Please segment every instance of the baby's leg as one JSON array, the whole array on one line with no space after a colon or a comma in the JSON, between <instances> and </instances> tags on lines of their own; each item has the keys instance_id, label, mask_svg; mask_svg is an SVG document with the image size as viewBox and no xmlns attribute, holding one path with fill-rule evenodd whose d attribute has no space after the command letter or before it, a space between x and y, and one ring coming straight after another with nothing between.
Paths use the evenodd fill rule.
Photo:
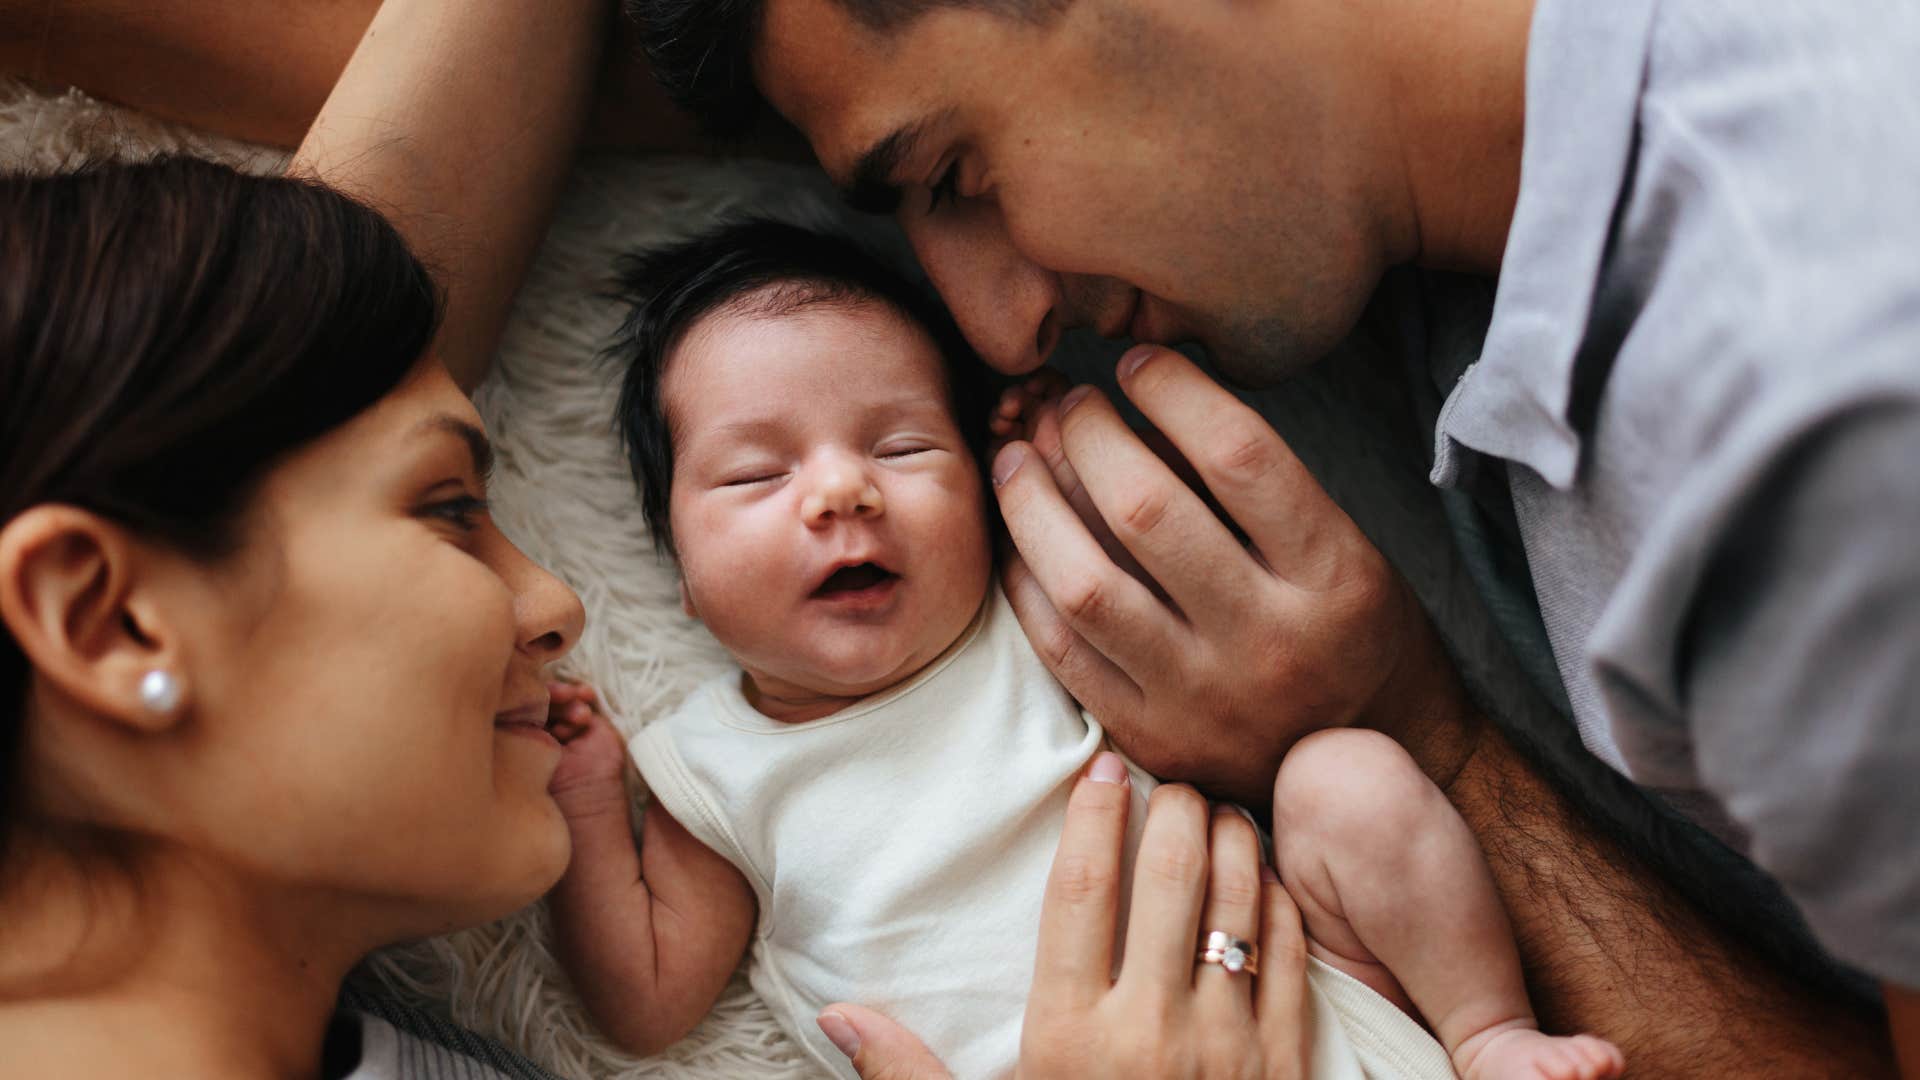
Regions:
<instances>
[{"instance_id":1,"label":"baby's leg","mask_svg":"<svg viewBox=\"0 0 1920 1080\"><path fill-rule=\"evenodd\" d=\"M1395 742L1377 732L1343 728L1309 735L1292 749L1282 763L1275 793L1275 849L1283 881L1301 910L1311 952L1405 1007L1411 1001L1452 1056L1456 1070L1470 1078L1512 1077L1593 1078L1617 1076L1625 1064L1613 1045L1588 1036L1557 1038L1540 1034L1526 992L1512 932L1484 858L1472 834L1440 791Z\"/></svg>"}]
</instances>

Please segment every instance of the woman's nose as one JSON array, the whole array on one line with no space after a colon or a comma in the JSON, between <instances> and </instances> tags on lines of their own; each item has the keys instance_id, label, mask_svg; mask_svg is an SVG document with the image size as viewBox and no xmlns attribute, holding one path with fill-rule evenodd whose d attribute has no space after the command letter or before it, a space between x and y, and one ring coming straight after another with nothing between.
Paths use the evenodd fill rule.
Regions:
<instances>
[{"instance_id":1,"label":"woman's nose","mask_svg":"<svg viewBox=\"0 0 1920 1080\"><path fill-rule=\"evenodd\" d=\"M584 608L577 594L556 576L527 557L514 546L501 573L513 594L517 633L521 648L543 664L563 658L579 640L585 621Z\"/></svg>"},{"instance_id":2,"label":"woman's nose","mask_svg":"<svg viewBox=\"0 0 1920 1080\"><path fill-rule=\"evenodd\" d=\"M838 519L877 517L884 513L884 500L867 469L849 457L836 456L809 469L801 506L801 517L810 528L822 528Z\"/></svg>"}]
</instances>

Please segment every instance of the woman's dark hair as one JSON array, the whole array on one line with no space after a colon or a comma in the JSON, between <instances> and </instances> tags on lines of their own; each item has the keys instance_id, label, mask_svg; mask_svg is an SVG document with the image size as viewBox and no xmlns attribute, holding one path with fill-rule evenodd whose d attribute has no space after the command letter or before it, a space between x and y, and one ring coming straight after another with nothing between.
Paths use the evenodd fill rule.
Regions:
<instances>
[{"instance_id":1,"label":"woman's dark hair","mask_svg":"<svg viewBox=\"0 0 1920 1080\"><path fill-rule=\"evenodd\" d=\"M94 166L51 176L0 175L0 527L35 504L66 503L101 515L148 539L209 560L232 551L240 518L264 474L285 455L352 418L392 390L424 353L437 328L441 307L435 283L392 226L374 211L315 181L246 175L224 166L184 157ZM0 844L14 815L28 664L10 634L0 634Z\"/></svg>"},{"instance_id":2,"label":"woman's dark hair","mask_svg":"<svg viewBox=\"0 0 1920 1080\"><path fill-rule=\"evenodd\" d=\"M675 552L668 511L674 463L672 436L660 387L670 359L687 332L708 315L751 300L754 312L774 317L817 305L878 302L927 333L944 359L950 407L976 461L983 461L992 388L986 373L943 307L927 292L848 239L770 220L746 220L727 224L689 240L619 260L620 296L632 306L606 355L627 365L616 415L646 522L658 552Z\"/></svg>"}]
</instances>

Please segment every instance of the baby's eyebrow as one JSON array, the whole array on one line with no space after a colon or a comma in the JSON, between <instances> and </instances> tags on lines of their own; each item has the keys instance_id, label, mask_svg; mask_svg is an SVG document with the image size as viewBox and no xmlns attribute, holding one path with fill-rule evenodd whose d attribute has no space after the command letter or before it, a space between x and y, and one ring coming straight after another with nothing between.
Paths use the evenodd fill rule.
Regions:
<instances>
[{"instance_id":1,"label":"baby's eyebrow","mask_svg":"<svg viewBox=\"0 0 1920 1080\"><path fill-rule=\"evenodd\" d=\"M727 422L710 429L706 432L709 436L747 441L768 439L781 433L785 426L778 420L770 418L757 418Z\"/></svg>"}]
</instances>

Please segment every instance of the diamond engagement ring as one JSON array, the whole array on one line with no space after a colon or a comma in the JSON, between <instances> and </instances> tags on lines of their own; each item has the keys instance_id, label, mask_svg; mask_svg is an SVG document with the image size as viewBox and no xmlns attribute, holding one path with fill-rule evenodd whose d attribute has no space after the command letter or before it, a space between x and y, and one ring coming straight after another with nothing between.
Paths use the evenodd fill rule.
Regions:
<instances>
[{"instance_id":1,"label":"diamond engagement ring","mask_svg":"<svg viewBox=\"0 0 1920 1080\"><path fill-rule=\"evenodd\" d=\"M1217 963L1230 973L1257 974L1258 960L1258 947L1222 931L1211 931L1206 938L1197 958L1203 963Z\"/></svg>"}]
</instances>

